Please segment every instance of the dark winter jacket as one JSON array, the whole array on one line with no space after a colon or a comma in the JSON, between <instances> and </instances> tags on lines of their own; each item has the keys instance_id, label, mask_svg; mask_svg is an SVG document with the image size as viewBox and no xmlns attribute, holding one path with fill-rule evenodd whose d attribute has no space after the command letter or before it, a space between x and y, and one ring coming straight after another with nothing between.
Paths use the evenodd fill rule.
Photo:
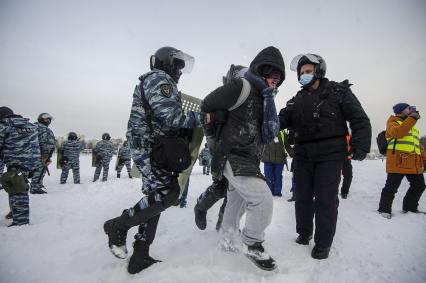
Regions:
<instances>
[{"instance_id":1,"label":"dark winter jacket","mask_svg":"<svg viewBox=\"0 0 426 283\"><path fill-rule=\"evenodd\" d=\"M265 146L261 161L265 163L265 162L277 164L284 164L288 162L286 160L287 156L286 151L288 152L291 157L292 157L293 153L293 151L287 141L287 134L284 133L284 142L281 135L281 133L279 133L277 139L278 137L278 142L273 141L273 142Z\"/></svg>"},{"instance_id":2,"label":"dark winter jacket","mask_svg":"<svg viewBox=\"0 0 426 283\"><path fill-rule=\"evenodd\" d=\"M296 94L297 95L287 102L287 106L281 110L279 114L281 129L289 128L294 131L295 139L295 144L294 151L296 159L315 161L334 160L342 160L346 158L347 154L347 145L346 136L348 132L346 123L349 122L352 133L352 137L350 146L353 150L358 149L366 152L370 152L371 138L371 127L369 119L358 100L352 92L348 80L341 83L334 82L324 78L321 80L319 88L313 91L303 89Z\"/></svg>"},{"instance_id":3,"label":"dark winter jacket","mask_svg":"<svg viewBox=\"0 0 426 283\"><path fill-rule=\"evenodd\" d=\"M221 177L225 162L228 160L235 176L255 176L263 178L259 168L261 156L264 148L261 139L261 128L263 116L263 99L259 91L251 84L251 91L245 102L240 107L228 112L227 120L221 132L218 143L217 150L213 151L212 172L214 176ZM235 104L241 92L242 86L242 79L235 79L229 83L216 89L205 98L201 105L202 112L211 113L220 110L226 110ZM277 48L269 47L261 51L250 64L250 68L255 74L259 74L260 67L266 65L272 65L276 67L285 75L283 57Z\"/></svg>"}]
</instances>

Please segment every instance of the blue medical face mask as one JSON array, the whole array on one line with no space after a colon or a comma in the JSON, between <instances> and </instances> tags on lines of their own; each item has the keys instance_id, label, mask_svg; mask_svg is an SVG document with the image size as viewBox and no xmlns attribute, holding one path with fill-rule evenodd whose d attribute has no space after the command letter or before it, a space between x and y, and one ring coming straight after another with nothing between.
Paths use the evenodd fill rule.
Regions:
<instances>
[{"instance_id":1,"label":"blue medical face mask","mask_svg":"<svg viewBox=\"0 0 426 283\"><path fill-rule=\"evenodd\" d=\"M314 76L313 74L303 74L300 76L299 83L304 86L307 85L313 80Z\"/></svg>"}]
</instances>

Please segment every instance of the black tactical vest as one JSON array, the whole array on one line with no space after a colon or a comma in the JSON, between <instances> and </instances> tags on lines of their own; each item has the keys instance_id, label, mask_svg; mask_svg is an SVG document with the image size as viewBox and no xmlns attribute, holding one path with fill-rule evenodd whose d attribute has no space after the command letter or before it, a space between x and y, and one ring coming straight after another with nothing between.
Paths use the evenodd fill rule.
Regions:
<instances>
[{"instance_id":1,"label":"black tactical vest","mask_svg":"<svg viewBox=\"0 0 426 283\"><path fill-rule=\"evenodd\" d=\"M294 108L292 120L294 124L294 133L296 143L300 143L336 137L342 136L346 136L348 130L345 119L342 113L340 105L341 97L344 92L348 90L349 85L342 83L330 82L326 79L323 79L318 90L311 92L304 90L299 91L294 100Z\"/></svg>"}]
</instances>

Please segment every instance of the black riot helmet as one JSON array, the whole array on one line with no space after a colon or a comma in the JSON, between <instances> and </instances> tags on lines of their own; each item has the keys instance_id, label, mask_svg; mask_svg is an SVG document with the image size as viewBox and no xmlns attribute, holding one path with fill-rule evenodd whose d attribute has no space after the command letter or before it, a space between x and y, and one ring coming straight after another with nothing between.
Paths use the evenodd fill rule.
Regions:
<instances>
[{"instance_id":1,"label":"black riot helmet","mask_svg":"<svg viewBox=\"0 0 426 283\"><path fill-rule=\"evenodd\" d=\"M240 78L244 77L244 75L248 70L248 68L244 66L231 64L230 68L227 73L226 76L223 76L223 83L224 85L228 83L233 79Z\"/></svg>"},{"instance_id":2,"label":"black riot helmet","mask_svg":"<svg viewBox=\"0 0 426 283\"><path fill-rule=\"evenodd\" d=\"M172 77L173 81L174 80L177 84L182 73L187 73L191 72L193 67L194 61L193 57L175 48L171 47L162 47L156 51L154 55L151 56L150 61L150 66L151 70L156 69L162 70Z\"/></svg>"},{"instance_id":3,"label":"black riot helmet","mask_svg":"<svg viewBox=\"0 0 426 283\"><path fill-rule=\"evenodd\" d=\"M42 124L46 126L49 126L52 120L54 120L54 119L50 114L46 113L41 113L38 117L37 121Z\"/></svg>"},{"instance_id":4,"label":"black riot helmet","mask_svg":"<svg viewBox=\"0 0 426 283\"><path fill-rule=\"evenodd\" d=\"M70 132L68 135L68 140L77 140L78 138L76 133L74 132Z\"/></svg>"},{"instance_id":5,"label":"black riot helmet","mask_svg":"<svg viewBox=\"0 0 426 283\"><path fill-rule=\"evenodd\" d=\"M111 138L109 134L110 133L104 133L102 136L102 140L110 140Z\"/></svg>"},{"instance_id":6,"label":"black riot helmet","mask_svg":"<svg viewBox=\"0 0 426 283\"><path fill-rule=\"evenodd\" d=\"M315 67L315 71L314 76L316 79L320 79L324 77L325 77L327 67L326 64L325 60L320 56L316 54L312 54L308 53L309 54L301 54L294 57L291 63L290 69L293 71L297 71L298 79L299 81L300 77L300 71L302 66L306 64L313 64Z\"/></svg>"},{"instance_id":7,"label":"black riot helmet","mask_svg":"<svg viewBox=\"0 0 426 283\"><path fill-rule=\"evenodd\" d=\"M12 109L8 108L10 107L3 106L1 107L0 108L0 119L2 119L14 114L12 110Z\"/></svg>"}]
</instances>

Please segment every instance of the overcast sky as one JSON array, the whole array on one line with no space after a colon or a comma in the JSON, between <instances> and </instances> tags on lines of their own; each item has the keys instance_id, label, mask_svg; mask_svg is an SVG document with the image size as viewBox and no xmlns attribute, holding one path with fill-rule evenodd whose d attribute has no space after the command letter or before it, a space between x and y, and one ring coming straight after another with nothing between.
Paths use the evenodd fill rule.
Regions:
<instances>
[{"instance_id":1,"label":"overcast sky","mask_svg":"<svg viewBox=\"0 0 426 283\"><path fill-rule=\"evenodd\" d=\"M313 1L201 1L126 1L28 1L0 0L0 105L8 106L18 113L35 121L40 112L48 112L56 118L51 127L57 136L63 136L72 130L89 138L100 138L102 133L109 132L112 137L124 137L131 106L133 91L139 76L149 70L149 57L161 46L173 46L195 57L195 65L192 73L183 76L178 86L181 91L202 98L221 84L221 79L231 63L247 65L262 48L272 45L281 50L286 64L287 79L280 88L276 102L278 110L299 90L296 74L289 69L291 59L298 54L310 52L322 55L328 64L327 77L338 82L348 78L353 85L352 89L364 107L372 122L374 137L384 127L395 103L404 102L415 105L424 117L417 123L422 135L426 135L426 95L424 86L426 66L426 0L336 1L331 0Z\"/></svg>"}]
</instances>

